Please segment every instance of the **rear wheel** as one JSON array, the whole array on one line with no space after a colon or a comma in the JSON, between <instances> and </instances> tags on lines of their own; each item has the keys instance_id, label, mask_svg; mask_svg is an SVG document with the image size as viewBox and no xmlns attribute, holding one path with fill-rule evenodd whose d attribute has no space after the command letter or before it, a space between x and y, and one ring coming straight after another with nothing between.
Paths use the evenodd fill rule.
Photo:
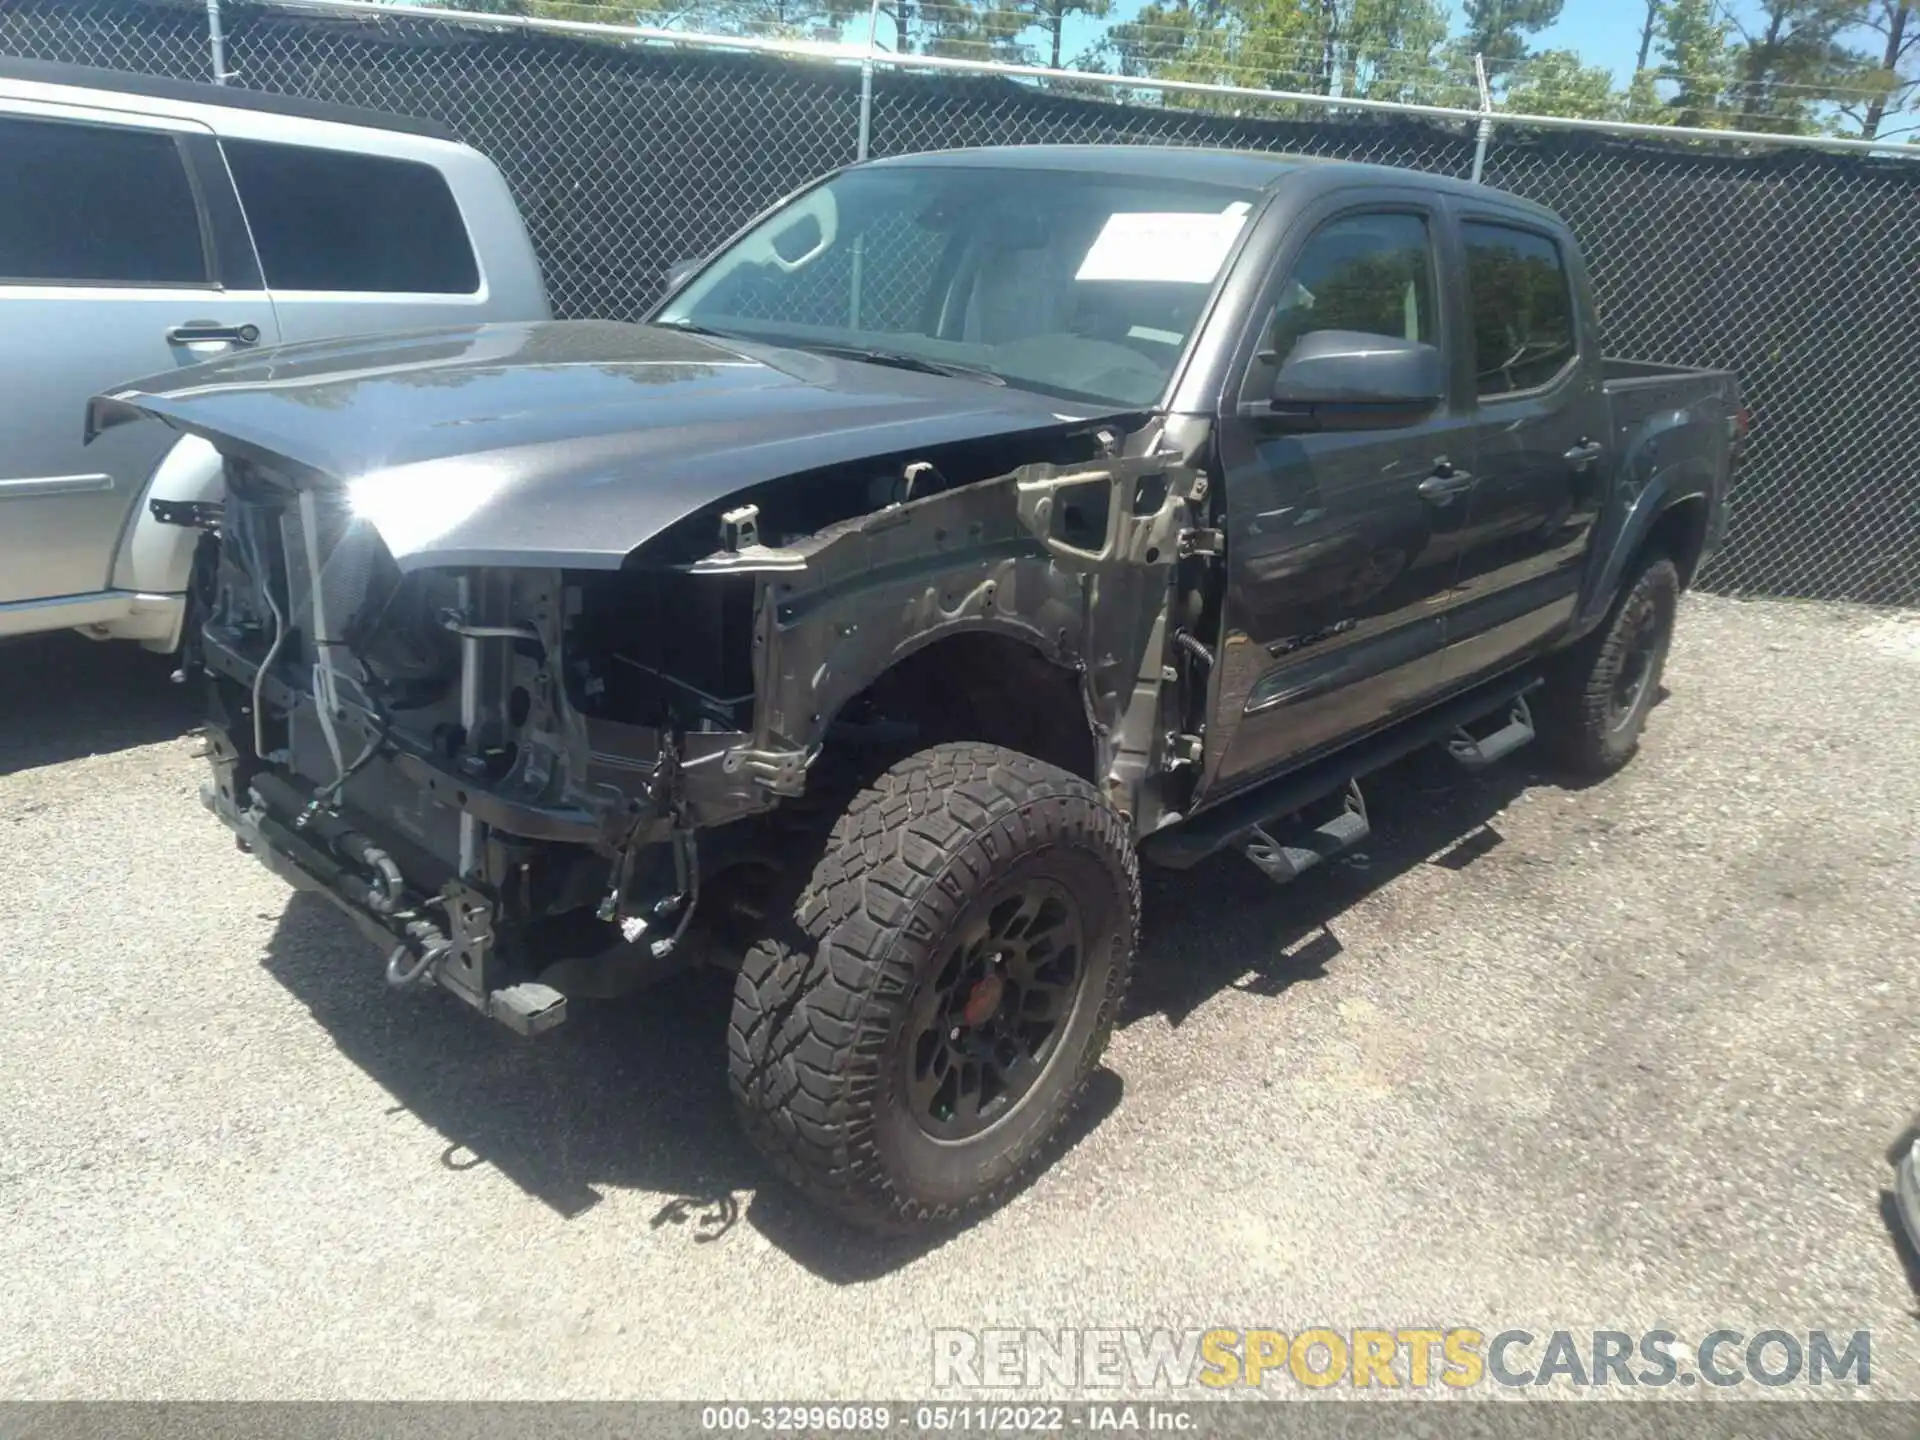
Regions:
<instances>
[{"instance_id":1,"label":"rear wheel","mask_svg":"<svg viewBox=\"0 0 1920 1440\"><path fill-rule=\"evenodd\" d=\"M1645 559L1623 588L1606 621L1595 632L1558 658L1547 682L1540 704L1541 738L1556 759L1579 774L1597 777L1616 772L1636 754L1647 716L1657 694L1673 632L1680 591L1679 575L1671 559L1655 554Z\"/></svg>"},{"instance_id":2,"label":"rear wheel","mask_svg":"<svg viewBox=\"0 0 1920 1440\"><path fill-rule=\"evenodd\" d=\"M784 923L749 951L738 979L729 1038L732 1091L747 1132L783 1176L814 1200L869 1229L896 1229L963 1216L995 1204L1040 1162L1104 1050L1123 994L1136 942L1139 901L1137 868L1127 828L1090 785L1065 771L999 747L967 743L937 746L901 761L858 794L841 817Z\"/></svg>"}]
</instances>

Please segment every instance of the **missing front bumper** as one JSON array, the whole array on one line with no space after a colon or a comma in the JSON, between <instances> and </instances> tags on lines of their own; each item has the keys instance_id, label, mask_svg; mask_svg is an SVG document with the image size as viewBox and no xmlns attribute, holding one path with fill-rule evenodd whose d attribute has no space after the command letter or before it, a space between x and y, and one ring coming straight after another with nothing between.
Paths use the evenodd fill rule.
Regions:
<instances>
[{"instance_id":1,"label":"missing front bumper","mask_svg":"<svg viewBox=\"0 0 1920 1440\"><path fill-rule=\"evenodd\" d=\"M435 984L522 1036L538 1035L564 1022L568 1010L564 993L532 979L493 985L500 964L493 952L493 906L483 895L452 882L435 895L422 895L402 887L384 892L340 861L321 834L304 834L272 812L255 789L245 810L209 783L201 789L202 803L235 834L241 845L292 887L322 895L347 914L368 939L388 952L387 979L399 989L416 984Z\"/></svg>"}]
</instances>

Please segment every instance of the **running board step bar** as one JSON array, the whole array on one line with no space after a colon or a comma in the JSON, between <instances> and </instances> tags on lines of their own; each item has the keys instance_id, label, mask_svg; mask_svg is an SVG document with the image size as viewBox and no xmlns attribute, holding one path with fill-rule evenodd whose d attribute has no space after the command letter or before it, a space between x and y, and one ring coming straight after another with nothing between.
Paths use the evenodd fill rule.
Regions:
<instances>
[{"instance_id":1,"label":"running board step bar","mask_svg":"<svg viewBox=\"0 0 1920 1440\"><path fill-rule=\"evenodd\" d=\"M1142 856L1167 869L1188 870L1221 849L1243 848L1254 829L1268 827L1326 797L1340 794L1355 778L1363 778L1425 745L1446 741L1461 728L1503 713L1510 714L1516 700L1539 683L1536 671L1524 670L1504 675L1446 699L1432 709L1208 806L1190 817L1170 818L1165 827L1141 840Z\"/></svg>"},{"instance_id":2,"label":"running board step bar","mask_svg":"<svg viewBox=\"0 0 1920 1440\"><path fill-rule=\"evenodd\" d=\"M1535 738L1536 731L1525 693L1515 697L1503 726L1484 737L1475 737L1465 725L1456 730L1447 742L1448 754L1470 771L1483 769L1510 755Z\"/></svg>"},{"instance_id":3,"label":"running board step bar","mask_svg":"<svg viewBox=\"0 0 1920 1440\"><path fill-rule=\"evenodd\" d=\"M1277 840L1266 825L1255 826L1245 835L1241 846L1247 858L1276 884L1287 884L1318 863L1361 845L1371 834L1364 798L1357 781L1350 781L1333 816L1308 829L1303 821L1281 832L1287 837Z\"/></svg>"}]
</instances>

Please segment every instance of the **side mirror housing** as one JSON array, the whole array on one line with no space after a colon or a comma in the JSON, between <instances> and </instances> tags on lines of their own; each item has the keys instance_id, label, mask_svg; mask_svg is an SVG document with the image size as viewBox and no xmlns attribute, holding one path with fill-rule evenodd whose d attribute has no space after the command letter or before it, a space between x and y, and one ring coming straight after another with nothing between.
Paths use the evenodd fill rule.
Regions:
<instances>
[{"instance_id":1,"label":"side mirror housing","mask_svg":"<svg viewBox=\"0 0 1920 1440\"><path fill-rule=\"evenodd\" d=\"M1419 422L1443 402L1446 389L1444 357L1436 345L1360 332L1325 330L1302 335L1276 373L1271 392L1271 411L1302 430L1341 430L1393 428Z\"/></svg>"},{"instance_id":2,"label":"side mirror housing","mask_svg":"<svg viewBox=\"0 0 1920 1440\"><path fill-rule=\"evenodd\" d=\"M705 264L705 257L687 257L674 262L667 268L665 276L666 286L665 293L669 295L679 290L689 278Z\"/></svg>"}]
</instances>

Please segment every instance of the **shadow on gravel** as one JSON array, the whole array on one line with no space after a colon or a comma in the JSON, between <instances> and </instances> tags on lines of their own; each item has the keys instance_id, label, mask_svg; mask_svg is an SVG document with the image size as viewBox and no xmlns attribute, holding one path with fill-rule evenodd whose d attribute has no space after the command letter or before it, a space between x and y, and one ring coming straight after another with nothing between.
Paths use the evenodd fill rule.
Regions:
<instances>
[{"instance_id":1,"label":"shadow on gravel","mask_svg":"<svg viewBox=\"0 0 1920 1440\"><path fill-rule=\"evenodd\" d=\"M178 737L200 722L197 686L170 684L172 660L124 642L96 643L70 632L0 643L0 693L5 693L6 724L0 728L0 776Z\"/></svg>"},{"instance_id":2,"label":"shadow on gravel","mask_svg":"<svg viewBox=\"0 0 1920 1440\"><path fill-rule=\"evenodd\" d=\"M1146 870L1143 945L1122 1025L1156 1013L1175 1026L1223 988L1276 997L1294 984L1322 977L1342 949L1329 924L1366 894L1423 862L1462 870L1503 843L1490 822L1525 789L1546 779L1513 762L1472 775L1436 751L1425 751L1382 772L1365 785L1373 836L1362 850L1316 867L1291 885L1278 888L1242 856L1224 851L1189 873Z\"/></svg>"},{"instance_id":3,"label":"shadow on gravel","mask_svg":"<svg viewBox=\"0 0 1920 1440\"><path fill-rule=\"evenodd\" d=\"M448 1142L442 1162L456 1171L489 1165L566 1219L583 1214L609 1189L640 1188L673 1196L651 1218L652 1229L703 1246L720 1240L743 1219L802 1266L835 1283L861 1283L910 1264L952 1235L878 1241L827 1219L770 1178L735 1127L727 1094L724 1038L731 977L712 971L683 974L632 1000L575 1005L565 1026L535 1041L522 1041L437 991L396 995L382 982L381 958L337 912L315 895L296 893L289 900L264 960L269 971L309 1009L347 1057ZM1159 1013L1175 1024L1226 987L1269 996L1322 973L1341 953L1328 924L1369 889L1476 834L1529 781L1512 766L1478 778L1416 761L1396 768L1372 788L1376 840L1361 860L1331 866L1282 891L1241 858L1223 855L1190 874L1150 873L1143 950L1122 1025ZM1121 1078L1102 1069L1061 1143L1068 1150L1092 1133L1121 1102Z\"/></svg>"}]
</instances>

